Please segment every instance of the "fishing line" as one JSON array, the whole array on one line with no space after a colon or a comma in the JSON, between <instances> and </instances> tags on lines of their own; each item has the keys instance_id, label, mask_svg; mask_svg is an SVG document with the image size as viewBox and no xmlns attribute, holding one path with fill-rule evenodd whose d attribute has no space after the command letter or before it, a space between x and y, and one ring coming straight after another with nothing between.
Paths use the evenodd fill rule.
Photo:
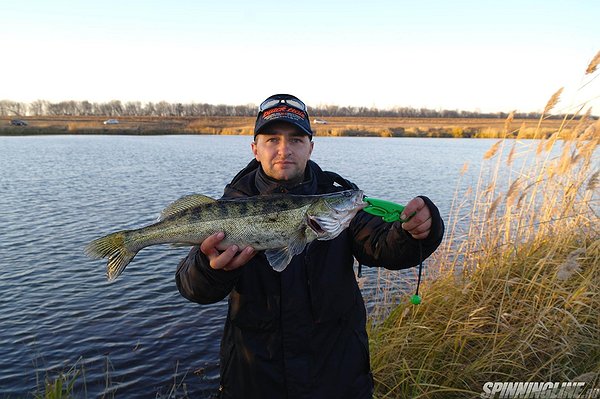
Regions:
<instances>
[{"instance_id":1,"label":"fishing line","mask_svg":"<svg viewBox=\"0 0 600 399\"><path fill-rule=\"evenodd\" d=\"M421 297L419 294L419 287L421 282L423 263L422 248L422 244L420 240L418 241L419 247L419 268L416 292L410 299L411 303L417 305L421 303Z\"/></svg>"}]
</instances>

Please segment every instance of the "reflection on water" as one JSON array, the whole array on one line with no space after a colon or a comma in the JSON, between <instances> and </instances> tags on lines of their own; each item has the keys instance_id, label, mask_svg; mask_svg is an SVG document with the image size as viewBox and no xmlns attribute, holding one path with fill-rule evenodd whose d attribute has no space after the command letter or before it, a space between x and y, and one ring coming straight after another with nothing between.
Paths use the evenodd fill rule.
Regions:
<instances>
[{"instance_id":1,"label":"reflection on water","mask_svg":"<svg viewBox=\"0 0 600 399\"><path fill-rule=\"evenodd\" d=\"M220 136L113 137L103 136L73 137L40 137L0 138L0 323L2 327L0 334L0 393L4 396L22 396L33 390L48 370L66 370L75 364L83 365L88 396L98 396L105 390L105 378L124 397L148 397L169 392L175 381L185 378L188 393L195 397L207 397L218 385L218 350L226 306L225 301L209 306L198 306L179 296L174 280L175 265L188 250L157 246L142 250L122 276L113 283L106 282L103 261L89 260L81 250L89 240L118 229L136 228L154 221L164 206L183 195L194 192L219 197L224 186L250 159L250 137ZM427 195L439 205L443 215L447 216L462 164L470 162L474 171L493 140L441 139L324 138L316 137L313 157L324 169L335 171L355 182L369 195L403 203L420 194ZM377 271L367 271L367 296L376 291ZM392 275L410 281L410 273ZM463 178L475 179L474 173Z\"/></svg>"}]
</instances>

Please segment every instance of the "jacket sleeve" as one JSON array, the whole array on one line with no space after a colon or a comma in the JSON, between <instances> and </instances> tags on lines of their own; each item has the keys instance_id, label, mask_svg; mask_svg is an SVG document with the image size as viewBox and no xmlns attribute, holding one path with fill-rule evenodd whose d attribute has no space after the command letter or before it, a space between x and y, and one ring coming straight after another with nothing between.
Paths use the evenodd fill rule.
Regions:
<instances>
[{"instance_id":1,"label":"jacket sleeve","mask_svg":"<svg viewBox=\"0 0 600 399\"><path fill-rule=\"evenodd\" d=\"M353 245L353 254L362 265L382 267L389 269L396 270L415 266L432 254L441 243L444 231L444 224L438 209L428 197L419 196L424 200L432 215L432 226L429 236L422 240L416 240L402 228L400 222L389 223L384 221L379 217L371 215L363 211L359 212L350 224L350 232L354 238Z\"/></svg>"},{"instance_id":2,"label":"jacket sleeve","mask_svg":"<svg viewBox=\"0 0 600 399\"><path fill-rule=\"evenodd\" d=\"M182 296L191 301L203 304L208 304L217 302L225 298L230 292L241 273L241 268L231 271L215 270L210 267L207 257L200 251L199 246L194 246L188 255L179 263L176 274L176 282L178 289Z\"/></svg>"}]
</instances>

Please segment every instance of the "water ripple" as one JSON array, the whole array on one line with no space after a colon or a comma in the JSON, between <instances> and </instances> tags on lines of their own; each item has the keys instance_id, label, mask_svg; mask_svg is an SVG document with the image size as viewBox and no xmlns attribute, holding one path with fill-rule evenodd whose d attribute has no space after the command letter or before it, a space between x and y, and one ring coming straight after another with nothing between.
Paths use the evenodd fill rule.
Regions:
<instances>
[{"instance_id":1,"label":"water ripple","mask_svg":"<svg viewBox=\"0 0 600 399\"><path fill-rule=\"evenodd\" d=\"M225 300L209 306L199 306L182 298L175 287L174 274L179 261L188 249L159 246L143 249L115 283L106 282L105 262L86 258L82 249L90 240L119 229L135 228L155 222L162 209L175 199L194 192L219 198L225 184L250 160L249 137L209 136L130 137L89 136L85 137L57 136L44 137L0 138L0 326L0 360L0 396L21 397L33 391L46 374L67 370L73 366L84 367L87 393L93 397L115 390L122 397L152 397L169 391L175 378L185 378L188 391L194 397L207 397L218 385L218 350L227 306ZM323 167L348 177L373 196L403 202L419 194L427 194L439 204L443 214L447 213L457 177L464 162L470 159L474 169L491 142L485 140L475 141L343 138L318 138L312 156ZM371 282L365 294L376 293L377 271L364 270ZM411 281L414 274L393 274L400 281ZM422 165L426 165L430 173L423 177ZM193 370L204 369L203 376L194 375ZM109 389L104 385L107 377L112 382Z\"/></svg>"}]
</instances>

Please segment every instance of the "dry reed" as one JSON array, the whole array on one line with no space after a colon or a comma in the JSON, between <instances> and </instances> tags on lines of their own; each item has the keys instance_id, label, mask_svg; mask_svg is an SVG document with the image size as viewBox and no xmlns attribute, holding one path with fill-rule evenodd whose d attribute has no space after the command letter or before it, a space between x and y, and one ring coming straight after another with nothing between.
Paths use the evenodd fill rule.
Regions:
<instances>
[{"instance_id":1,"label":"dry reed","mask_svg":"<svg viewBox=\"0 0 600 399\"><path fill-rule=\"evenodd\" d=\"M600 51L599 51L590 62L586 70L586 74L591 74L595 72L597 68L598 64L600 64Z\"/></svg>"},{"instance_id":2,"label":"dry reed","mask_svg":"<svg viewBox=\"0 0 600 399\"><path fill-rule=\"evenodd\" d=\"M377 398L447 398L478 397L486 381L579 381L579 377L598 382L600 374L600 230L598 180L600 175L596 150L600 139L588 113L576 127L567 131L568 120L549 137L540 133L540 123L533 135L541 138L538 143L513 142L507 156L505 138L497 142L486 153L476 186L454 197L445 241L428 262L427 277L422 287L423 304L415 306L388 293L389 301L401 303L388 312L380 311L374 314L387 316L371 320L370 329L372 362ZM549 112L559 99L562 88L547 102L545 113ZM511 121L506 120L506 133Z\"/></svg>"}]
</instances>

